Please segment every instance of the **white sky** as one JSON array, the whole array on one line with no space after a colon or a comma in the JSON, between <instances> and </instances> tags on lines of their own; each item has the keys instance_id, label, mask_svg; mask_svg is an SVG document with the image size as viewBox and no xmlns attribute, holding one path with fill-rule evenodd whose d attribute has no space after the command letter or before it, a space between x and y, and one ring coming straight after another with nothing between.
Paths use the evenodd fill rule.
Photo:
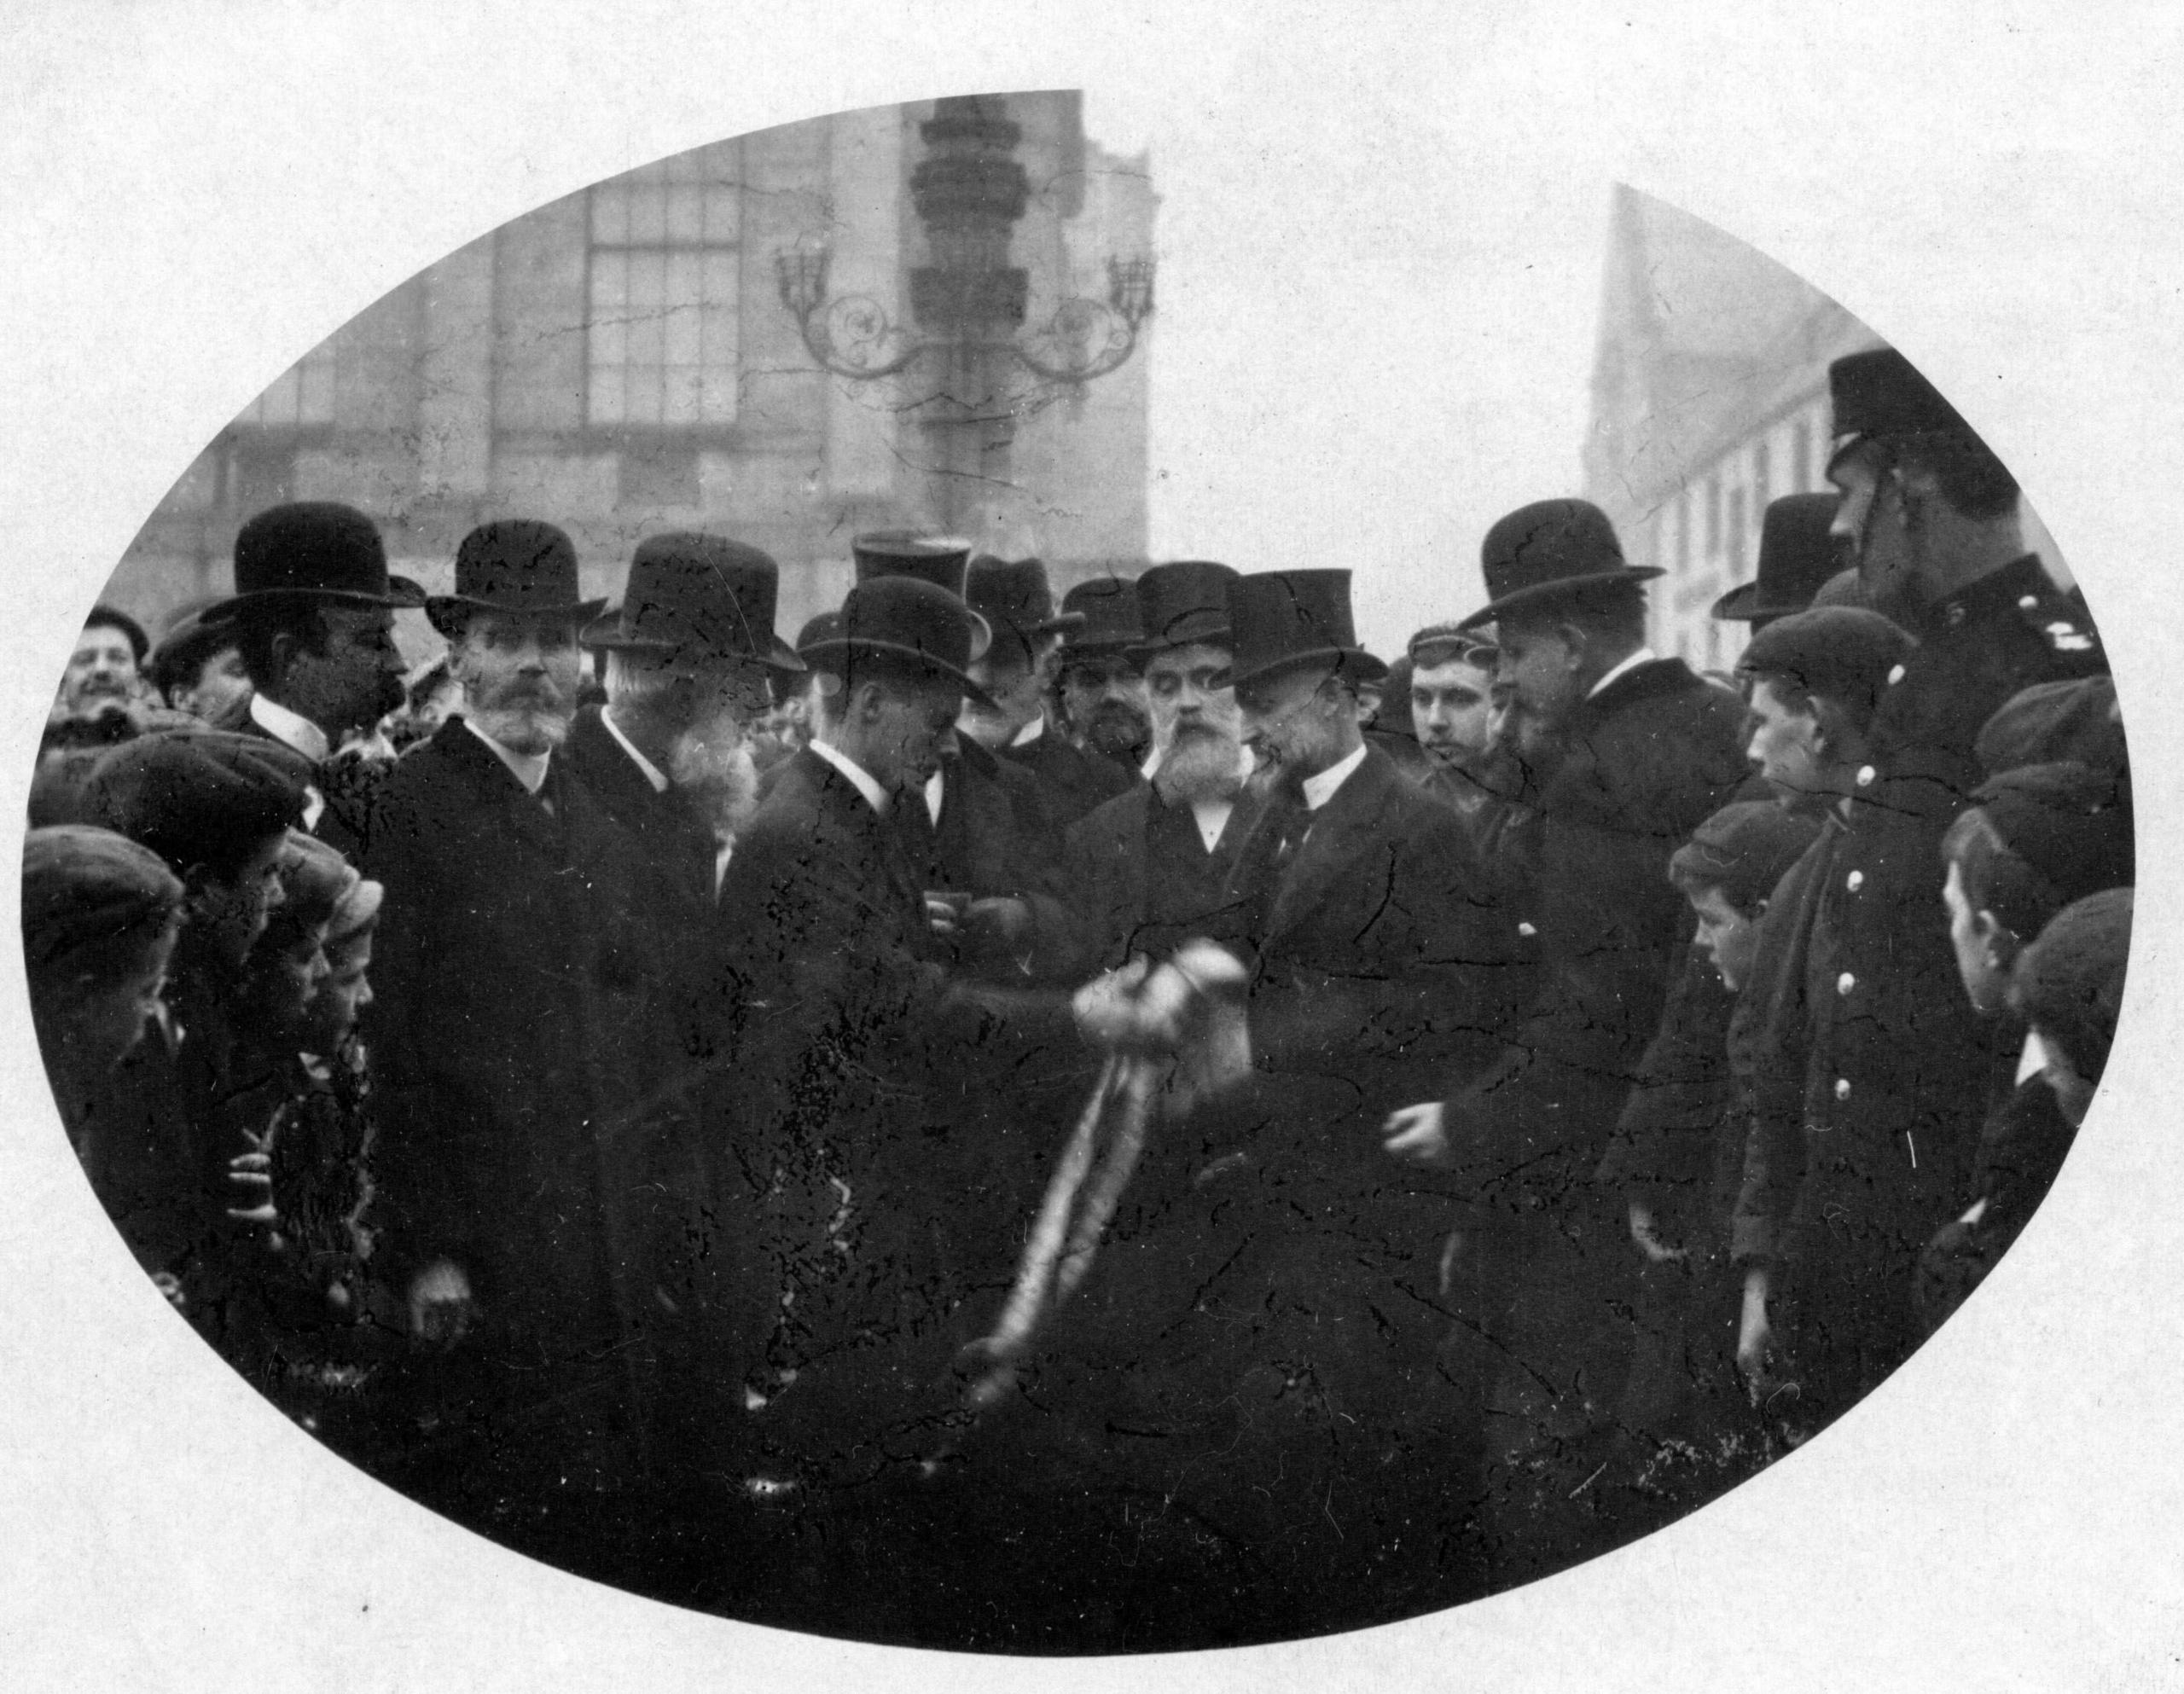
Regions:
<instances>
[{"instance_id":1,"label":"white sky","mask_svg":"<svg viewBox=\"0 0 2184 1694\"><path fill-rule=\"evenodd\" d=\"M1478 544L1495 518L1532 499L1577 492L1611 186L1607 177L1540 142L1522 120L1521 92L1481 77L1420 76L1379 64L1376 104L1328 98L1328 79L1347 70L1246 49L1231 64L1229 83L1185 104L1124 83L1087 85L1087 132L1117 153L1149 148L1158 211L1156 314L1151 343L1151 556L1217 558L1242 569L1348 566L1361 638L1385 655L1423 624L1467 612L1481 602Z\"/></svg>"}]
</instances>

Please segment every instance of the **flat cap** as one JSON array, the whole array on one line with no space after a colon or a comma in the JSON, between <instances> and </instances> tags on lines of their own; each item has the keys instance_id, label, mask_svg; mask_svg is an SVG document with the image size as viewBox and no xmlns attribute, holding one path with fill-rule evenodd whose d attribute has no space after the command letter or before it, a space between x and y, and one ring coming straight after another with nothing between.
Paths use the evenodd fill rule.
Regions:
<instances>
[{"instance_id":1,"label":"flat cap","mask_svg":"<svg viewBox=\"0 0 2184 1694\"><path fill-rule=\"evenodd\" d=\"M2106 1065L2116 1030L2125 978L2134 907L2133 890L2119 888L2097 893L2063 908L2019 955L2011 980L2013 998L2022 1016L2061 1044L2071 1065L2089 1081L2096 1081Z\"/></svg>"},{"instance_id":2,"label":"flat cap","mask_svg":"<svg viewBox=\"0 0 2184 1694\"><path fill-rule=\"evenodd\" d=\"M2018 766L1990 779L1974 791L1972 798L2008 850L2033 867L2067 902L2135 881L2134 813L2128 792L2115 774L2069 762Z\"/></svg>"},{"instance_id":3,"label":"flat cap","mask_svg":"<svg viewBox=\"0 0 2184 1694\"><path fill-rule=\"evenodd\" d=\"M88 820L143 844L179 873L200 863L226 867L242 861L256 844L300 822L312 769L308 761L283 745L253 736L206 730L201 733L145 735L124 743L102 757L84 783L83 809Z\"/></svg>"},{"instance_id":4,"label":"flat cap","mask_svg":"<svg viewBox=\"0 0 2184 1694\"><path fill-rule=\"evenodd\" d=\"M1738 670L1746 675L1783 675L1815 696L1870 705L1900 679L1917 643L1910 635L1877 612L1849 606L1815 607L1780 618L1756 632L1739 659Z\"/></svg>"},{"instance_id":5,"label":"flat cap","mask_svg":"<svg viewBox=\"0 0 2184 1694\"><path fill-rule=\"evenodd\" d=\"M155 853L142 844L106 829L70 823L32 830L24 838L22 916L26 960L33 971L58 966L71 954L132 934L154 935L180 910L183 885Z\"/></svg>"},{"instance_id":6,"label":"flat cap","mask_svg":"<svg viewBox=\"0 0 2184 1694\"><path fill-rule=\"evenodd\" d=\"M1745 911L1767 896L1819 834L1819 820L1792 812L1771 800L1734 802L1710 815L1670 858L1669 873L1671 881L1718 885L1731 905Z\"/></svg>"}]
</instances>

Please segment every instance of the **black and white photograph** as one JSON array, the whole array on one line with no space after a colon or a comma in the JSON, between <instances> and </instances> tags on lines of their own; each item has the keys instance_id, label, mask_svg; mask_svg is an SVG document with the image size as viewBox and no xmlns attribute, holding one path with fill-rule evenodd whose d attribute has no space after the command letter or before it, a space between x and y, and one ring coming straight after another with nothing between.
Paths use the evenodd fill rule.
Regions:
<instances>
[{"instance_id":1,"label":"black and white photograph","mask_svg":"<svg viewBox=\"0 0 2184 1694\"><path fill-rule=\"evenodd\" d=\"M420 49L350 156L328 119L374 104L344 70L396 61L387 14L337 9L237 50L279 97L154 169L148 134L35 195L50 219L126 164L195 195L212 240L159 247L107 299L33 266L15 345L30 410L14 514L27 606L9 697L22 804L17 1211L0 1230L26 1313L8 1370L26 1650L40 1685L526 1686L741 1675L835 1683L1032 1674L1246 1686L1304 1673L1345 1686L1458 1663L1516 1685L1926 1685L1953 1663L1981 1685L2157 1686L2177 1673L2161 1384L2175 1384L2159 1087L2169 914L2160 885L2169 606L2157 469L2175 432L2175 237L2133 160L2152 84L2099 117L2058 21L1957 45L2001 90L2051 77L2070 113L1830 136L1876 96L1782 76L1793 14L1763 10L1757 39L1589 18L1563 49L1524 7L1365 27L1204 15L1135 32L1025 7L1083 46L949 61L971 9L882 13L864 44L778 26L786 96L708 92L671 36L586 19L545 14L567 90L510 78L508 124L402 149L441 69L511 23L485 6ZM249 8L131 10L132 77L189 20L228 42ZM39 302L63 342L119 324L172 370L38 352ZM23 84L57 102L96 51L55 15ZM79 246L102 274L136 222L188 229L175 203ZM1692 97L1713 56L1749 73L1749 98ZM742 20L747 74L778 27ZM20 123L20 161L67 155ZM109 1604L81 1585L119 1547Z\"/></svg>"}]
</instances>

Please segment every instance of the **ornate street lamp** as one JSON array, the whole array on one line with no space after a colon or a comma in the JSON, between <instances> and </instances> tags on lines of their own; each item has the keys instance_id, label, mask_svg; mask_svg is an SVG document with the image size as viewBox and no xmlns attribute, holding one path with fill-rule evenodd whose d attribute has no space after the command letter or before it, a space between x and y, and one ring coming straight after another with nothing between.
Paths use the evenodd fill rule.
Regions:
<instances>
[{"instance_id":1,"label":"ornate street lamp","mask_svg":"<svg viewBox=\"0 0 2184 1694\"><path fill-rule=\"evenodd\" d=\"M829 247L815 240L776 252L775 265L781 303L798 322L805 347L817 365L839 376L865 380L894 375L930 355L947 355L960 367L966 357L1000 355L1047 382L1082 385L1116 370L1133 355L1141 327L1153 311L1154 264L1149 258L1110 258L1108 299L1064 299L1043 328L1025 334L1028 273L1008 263L1010 231L1029 202L1028 178L1014 154L1022 131L990 96L943 100L921 131L931 151L913 173L909 194L929 238L933 263L912 270L911 316L926 334L914 334L895 323L880 301L863 294L828 298Z\"/></svg>"}]
</instances>

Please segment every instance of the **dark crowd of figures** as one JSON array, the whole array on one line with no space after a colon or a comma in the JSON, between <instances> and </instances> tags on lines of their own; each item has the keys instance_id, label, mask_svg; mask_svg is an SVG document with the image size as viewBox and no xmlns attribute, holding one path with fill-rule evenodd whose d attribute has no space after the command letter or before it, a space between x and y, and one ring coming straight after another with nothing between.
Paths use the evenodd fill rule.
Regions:
<instances>
[{"instance_id":1,"label":"dark crowd of figures","mask_svg":"<svg viewBox=\"0 0 2184 1694\"><path fill-rule=\"evenodd\" d=\"M23 919L37 1031L74 1149L129 1248L182 1318L305 1430L407 1495L514 1549L659 1598L760 1621L880 1640L1025 1651L1109 1651L1257 1641L1405 1617L1534 1579L1665 1524L1815 1434L1900 1366L2026 1227L2082 1122L2116 1028L2132 899L2129 778L2113 687L2083 606L2023 549L2009 474L1900 356L1877 349L1833 368L1836 493L1774 502L1757 577L1714 609L1752 627L1734 676L1704 676L1646 647L1647 581L1595 508L1542 501L1489 531L1478 609L1420 630L1391 665L1357 644L1345 572L1176 562L1052 594L1044 567L902 531L862 536L845 601L783 640L774 560L723 536L676 532L639 545L618 606L584 598L569 538L531 519L484 524L463 541L445 596L391 576L373 523L333 504L275 508L237 537L235 591L148 641L123 611L95 611L65 680L33 788ZM444 659L406 680L391 632L418 611L448 643Z\"/></svg>"}]
</instances>

